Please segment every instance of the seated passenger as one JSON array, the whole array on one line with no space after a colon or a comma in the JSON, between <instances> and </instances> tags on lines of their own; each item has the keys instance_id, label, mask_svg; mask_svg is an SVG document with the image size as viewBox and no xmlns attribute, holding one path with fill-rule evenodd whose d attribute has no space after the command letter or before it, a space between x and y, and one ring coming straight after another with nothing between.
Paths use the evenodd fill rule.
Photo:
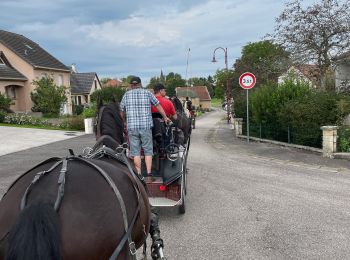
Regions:
<instances>
[{"instance_id":1,"label":"seated passenger","mask_svg":"<svg viewBox=\"0 0 350 260\"><path fill-rule=\"evenodd\" d=\"M158 83L153 87L155 96L159 101L164 111L168 118L169 118L173 121L177 120L177 116L174 105L173 104L167 97L166 99L166 90L164 85L160 83ZM155 119L154 119L153 136L155 139L159 144L163 141L165 142L165 146L169 143L168 140L161 140L163 139L164 129L162 125ZM151 110L153 118L158 118L157 117L157 110L153 105L151 109ZM164 143L163 145L160 146L164 146Z\"/></svg>"},{"instance_id":2,"label":"seated passenger","mask_svg":"<svg viewBox=\"0 0 350 260\"><path fill-rule=\"evenodd\" d=\"M175 109L173 103L167 98L166 97L166 90L164 85L160 83L157 83L154 87L154 93L155 97L159 100L160 104L162 107L165 113L168 118L172 119L172 121L177 120L177 117ZM151 112L154 113L158 112L158 110L153 106L152 105Z\"/></svg>"},{"instance_id":3,"label":"seated passenger","mask_svg":"<svg viewBox=\"0 0 350 260\"><path fill-rule=\"evenodd\" d=\"M190 97L186 97L185 104L186 102L186 108L191 112L193 110L192 105L192 101L188 98Z\"/></svg>"}]
</instances>

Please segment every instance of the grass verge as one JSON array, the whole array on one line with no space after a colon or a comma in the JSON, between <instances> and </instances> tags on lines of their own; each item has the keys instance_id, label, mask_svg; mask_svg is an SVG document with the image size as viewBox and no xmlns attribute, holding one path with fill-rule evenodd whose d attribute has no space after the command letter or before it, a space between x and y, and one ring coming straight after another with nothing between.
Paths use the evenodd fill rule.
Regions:
<instances>
[{"instance_id":1,"label":"grass verge","mask_svg":"<svg viewBox=\"0 0 350 260\"><path fill-rule=\"evenodd\" d=\"M223 100L221 99L216 98L212 98L211 103L211 105L212 107L221 108L222 104L223 104Z\"/></svg>"},{"instance_id":2,"label":"grass verge","mask_svg":"<svg viewBox=\"0 0 350 260\"><path fill-rule=\"evenodd\" d=\"M0 126L14 127L23 128L40 129L53 130L70 131L75 131L79 132L79 130L71 129L63 129L58 127L50 126L43 126L27 125L11 124L4 123L0 123Z\"/></svg>"}]
</instances>

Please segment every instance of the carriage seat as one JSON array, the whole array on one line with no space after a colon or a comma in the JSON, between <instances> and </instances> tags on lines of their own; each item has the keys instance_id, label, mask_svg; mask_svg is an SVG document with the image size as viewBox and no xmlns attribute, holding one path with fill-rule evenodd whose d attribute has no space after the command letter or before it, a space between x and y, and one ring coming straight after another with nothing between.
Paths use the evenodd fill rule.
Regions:
<instances>
[{"instance_id":1,"label":"carriage seat","mask_svg":"<svg viewBox=\"0 0 350 260\"><path fill-rule=\"evenodd\" d=\"M182 131L182 130L177 127L176 123L171 125L172 126L166 126L164 122L163 117L158 113L152 113L153 120L153 124L152 133L155 144L158 148L164 148L171 142L172 142L179 145L183 145L184 143L184 135ZM172 135L174 136L169 136Z\"/></svg>"},{"instance_id":2,"label":"carriage seat","mask_svg":"<svg viewBox=\"0 0 350 260\"><path fill-rule=\"evenodd\" d=\"M152 131L153 139L158 143L160 143L162 140L162 138L165 133L165 127L163 118L160 113L152 113L153 125Z\"/></svg>"}]
</instances>

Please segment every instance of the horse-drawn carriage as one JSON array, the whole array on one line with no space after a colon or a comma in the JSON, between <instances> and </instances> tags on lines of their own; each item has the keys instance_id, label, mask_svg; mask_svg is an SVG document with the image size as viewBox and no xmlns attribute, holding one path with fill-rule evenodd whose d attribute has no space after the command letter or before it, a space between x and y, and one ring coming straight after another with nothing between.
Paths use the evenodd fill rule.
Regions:
<instances>
[{"instance_id":1,"label":"horse-drawn carriage","mask_svg":"<svg viewBox=\"0 0 350 260\"><path fill-rule=\"evenodd\" d=\"M152 175L148 176L146 171L145 164L143 164L142 171L149 193L149 201L152 206L161 207L168 207L179 206L179 212L183 214L186 210L185 206L185 202L187 183L187 163L190 141L190 136L186 135L182 136L183 134L179 128L173 124L171 124L159 128L163 129L162 133L158 133L159 138L155 137L155 149L156 151L153 157L152 170ZM158 122L158 118L154 118L155 125L156 123L164 124L162 122Z\"/></svg>"},{"instance_id":2,"label":"horse-drawn carriage","mask_svg":"<svg viewBox=\"0 0 350 260\"><path fill-rule=\"evenodd\" d=\"M75 155L71 150L69 156L62 158L51 158L37 165L20 176L8 189L0 201L0 259L36 259L41 260L52 259L56 260L65 259L116 259L120 260L131 259L136 259L136 250L144 244L149 232L152 239L152 259L165 259L162 250L163 245L158 232L152 232L151 210L149 202L154 198L165 200L174 199L181 202L180 210L184 212L184 201L186 164L189 144L189 132L184 132L186 142L179 146L170 139L176 136L171 135L164 154L167 159L160 160L159 167L152 177L147 177L147 186L150 190L151 197L150 201L142 183L137 177L125 153L127 149L123 134L124 126L119 114L119 105L111 104L112 109L106 110L107 114L106 119L114 119L105 121L106 132L98 140L93 149L88 149L82 154ZM156 196L153 188L157 188L167 196ZM175 128L169 126L170 132ZM153 205L158 205L156 200Z\"/></svg>"}]
</instances>

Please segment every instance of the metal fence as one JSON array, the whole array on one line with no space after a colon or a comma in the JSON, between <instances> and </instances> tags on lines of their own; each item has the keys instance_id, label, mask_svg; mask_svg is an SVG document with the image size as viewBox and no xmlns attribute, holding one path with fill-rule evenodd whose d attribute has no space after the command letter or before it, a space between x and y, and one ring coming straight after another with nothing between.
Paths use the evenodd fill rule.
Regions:
<instances>
[{"instance_id":1,"label":"metal fence","mask_svg":"<svg viewBox=\"0 0 350 260\"><path fill-rule=\"evenodd\" d=\"M259 124L249 123L249 134L251 137L255 137L264 139L268 139L283 142L313 147L318 148L322 148L322 130L318 127L314 127L313 129L300 127L296 128L289 126L285 126L269 124ZM242 131L243 135L247 135L247 127L246 122L243 122Z\"/></svg>"},{"instance_id":2,"label":"metal fence","mask_svg":"<svg viewBox=\"0 0 350 260\"><path fill-rule=\"evenodd\" d=\"M337 137L337 151L340 152L350 152L350 127L348 126L340 126L337 132L338 139Z\"/></svg>"}]
</instances>

